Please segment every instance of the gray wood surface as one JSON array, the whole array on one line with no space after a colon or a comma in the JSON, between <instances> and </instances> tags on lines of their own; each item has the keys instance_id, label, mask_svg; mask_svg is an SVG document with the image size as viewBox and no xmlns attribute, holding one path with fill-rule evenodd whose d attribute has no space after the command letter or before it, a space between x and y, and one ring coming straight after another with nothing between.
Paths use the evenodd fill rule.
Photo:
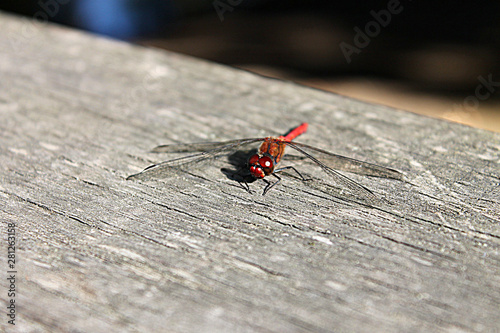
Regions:
<instances>
[{"instance_id":1,"label":"gray wood surface","mask_svg":"<svg viewBox=\"0 0 500 333\"><path fill-rule=\"evenodd\" d=\"M25 332L487 332L500 331L500 206L499 170L500 135L358 101L159 50L149 49L88 35L57 26L39 24L0 13L0 215L4 240L9 222L16 224L17 324L14 329L2 314L2 330ZM345 174L378 194L382 201L369 204L333 182L303 160L293 162L297 168L318 181L304 182L291 174L265 196L260 195L265 185L261 180L250 184L253 193L249 193L223 171L233 167L220 160L166 179L154 181L126 180L127 176L170 156L148 152L156 145L180 142L213 141L281 134L304 121L310 122L309 131L297 140L326 150L403 171L409 182ZM6 246L4 242L0 298L7 302Z\"/></svg>"}]
</instances>

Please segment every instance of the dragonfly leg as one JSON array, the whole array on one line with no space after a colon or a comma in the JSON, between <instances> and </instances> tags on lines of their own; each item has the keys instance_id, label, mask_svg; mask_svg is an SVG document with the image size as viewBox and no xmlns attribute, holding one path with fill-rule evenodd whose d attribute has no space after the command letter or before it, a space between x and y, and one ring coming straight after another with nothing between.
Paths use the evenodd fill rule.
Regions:
<instances>
[{"instance_id":1,"label":"dragonfly leg","mask_svg":"<svg viewBox=\"0 0 500 333\"><path fill-rule=\"evenodd\" d=\"M221 169L224 174L231 180L235 181L245 190L249 193L252 193L249 184L250 183L255 180L248 171L247 168L240 167L240 168L235 171L235 170L226 169L226 168Z\"/></svg>"},{"instance_id":2,"label":"dragonfly leg","mask_svg":"<svg viewBox=\"0 0 500 333\"><path fill-rule=\"evenodd\" d=\"M266 179L262 179L267 183L267 186L265 187L262 195L264 195L272 188L281 181L281 177L280 177L274 173L271 174L278 179L276 182L272 183Z\"/></svg>"},{"instance_id":3,"label":"dragonfly leg","mask_svg":"<svg viewBox=\"0 0 500 333\"><path fill-rule=\"evenodd\" d=\"M280 172L284 170L292 169L293 170L297 173L302 180L303 181L308 181L313 179L311 178L305 178L295 167L291 166L287 166L275 170L274 172Z\"/></svg>"},{"instance_id":4,"label":"dragonfly leg","mask_svg":"<svg viewBox=\"0 0 500 333\"><path fill-rule=\"evenodd\" d=\"M247 181L245 179L242 181L238 181L238 182L247 192L251 194L253 192L250 189L250 187Z\"/></svg>"},{"instance_id":5,"label":"dragonfly leg","mask_svg":"<svg viewBox=\"0 0 500 333\"><path fill-rule=\"evenodd\" d=\"M249 171L243 168L239 168L236 172L233 173L233 177L247 192L251 194L252 192L250 188L249 184L247 180L250 175L249 174L245 175L242 174L244 170L245 171Z\"/></svg>"}]
</instances>

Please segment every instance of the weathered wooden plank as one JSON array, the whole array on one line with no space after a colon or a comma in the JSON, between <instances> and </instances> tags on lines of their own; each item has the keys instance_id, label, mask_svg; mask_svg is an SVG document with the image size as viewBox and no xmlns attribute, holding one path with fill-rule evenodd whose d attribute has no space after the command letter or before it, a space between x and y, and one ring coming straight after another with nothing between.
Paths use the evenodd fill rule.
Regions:
<instances>
[{"instance_id":1,"label":"weathered wooden plank","mask_svg":"<svg viewBox=\"0 0 500 333\"><path fill-rule=\"evenodd\" d=\"M0 73L0 154L0 214L6 239L8 223L16 224L16 328L21 332L54 331L284 332L381 331L496 331L500 326L499 135L358 101L166 52L98 38L55 26L39 25L0 13ZM296 168L324 182L304 182L285 175L282 183L262 197L263 182L250 184L255 193L248 193L220 170L229 165L218 162L165 180L146 182L124 180L129 175L165 157L147 152L158 144L190 141L221 140L279 134L306 120L311 128L300 141L334 152L400 170L413 183L349 175L390 203L370 204L341 189L308 164L296 160ZM2 277L2 299L9 302L6 263ZM14 330L3 316L3 330Z\"/></svg>"}]
</instances>

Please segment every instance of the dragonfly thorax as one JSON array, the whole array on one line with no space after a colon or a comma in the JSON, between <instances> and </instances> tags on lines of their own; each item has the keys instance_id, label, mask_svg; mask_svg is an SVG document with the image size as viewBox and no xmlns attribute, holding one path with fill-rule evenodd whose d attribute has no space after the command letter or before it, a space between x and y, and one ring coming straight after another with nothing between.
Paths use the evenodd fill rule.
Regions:
<instances>
[{"instance_id":1,"label":"dragonfly thorax","mask_svg":"<svg viewBox=\"0 0 500 333\"><path fill-rule=\"evenodd\" d=\"M269 174L273 173L275 164L273 159L267 154L262 155L254 154L249 158L248 163L250 172L252 176L259 179L264 177Z\"/></svg>"}]
</instances>

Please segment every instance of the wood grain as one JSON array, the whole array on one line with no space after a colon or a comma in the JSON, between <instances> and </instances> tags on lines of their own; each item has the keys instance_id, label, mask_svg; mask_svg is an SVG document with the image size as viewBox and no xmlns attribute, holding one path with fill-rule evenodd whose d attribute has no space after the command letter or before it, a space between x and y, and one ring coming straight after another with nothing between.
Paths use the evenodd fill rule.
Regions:
<instances>
[{"instance_id":1,"label":"wood grain","mask_svg":"<svg viewBox=\"0 0 500 333\"><path fill-rule=\"evenodd\" d=\"M500 186L500 135L366 103L159 50L149 49L88 35L53 25L36 25L27 20L0 14L0 118L0 216L6 238L8 222L16 225L18 269L17 330L21 332L309 332L430 332L495 332L500 328ZM289 175L264 197L262 181L250 184L253 193L248 193L223 170L235 168L222 160L156 181L125 180L127 176L170 156L148 152L159 144L212 141L281 134L304 121L310 122L309 131L297 140L333 152L402 171L409 182L345 174L383 198L378 204L368 203L326 178L321 171L300 160L291 163L318 182L306 182ZM1 297L7 302L7 273L3 273ZM14 331L2 316L3 330Z\"/></svg>"}]
</instances>

